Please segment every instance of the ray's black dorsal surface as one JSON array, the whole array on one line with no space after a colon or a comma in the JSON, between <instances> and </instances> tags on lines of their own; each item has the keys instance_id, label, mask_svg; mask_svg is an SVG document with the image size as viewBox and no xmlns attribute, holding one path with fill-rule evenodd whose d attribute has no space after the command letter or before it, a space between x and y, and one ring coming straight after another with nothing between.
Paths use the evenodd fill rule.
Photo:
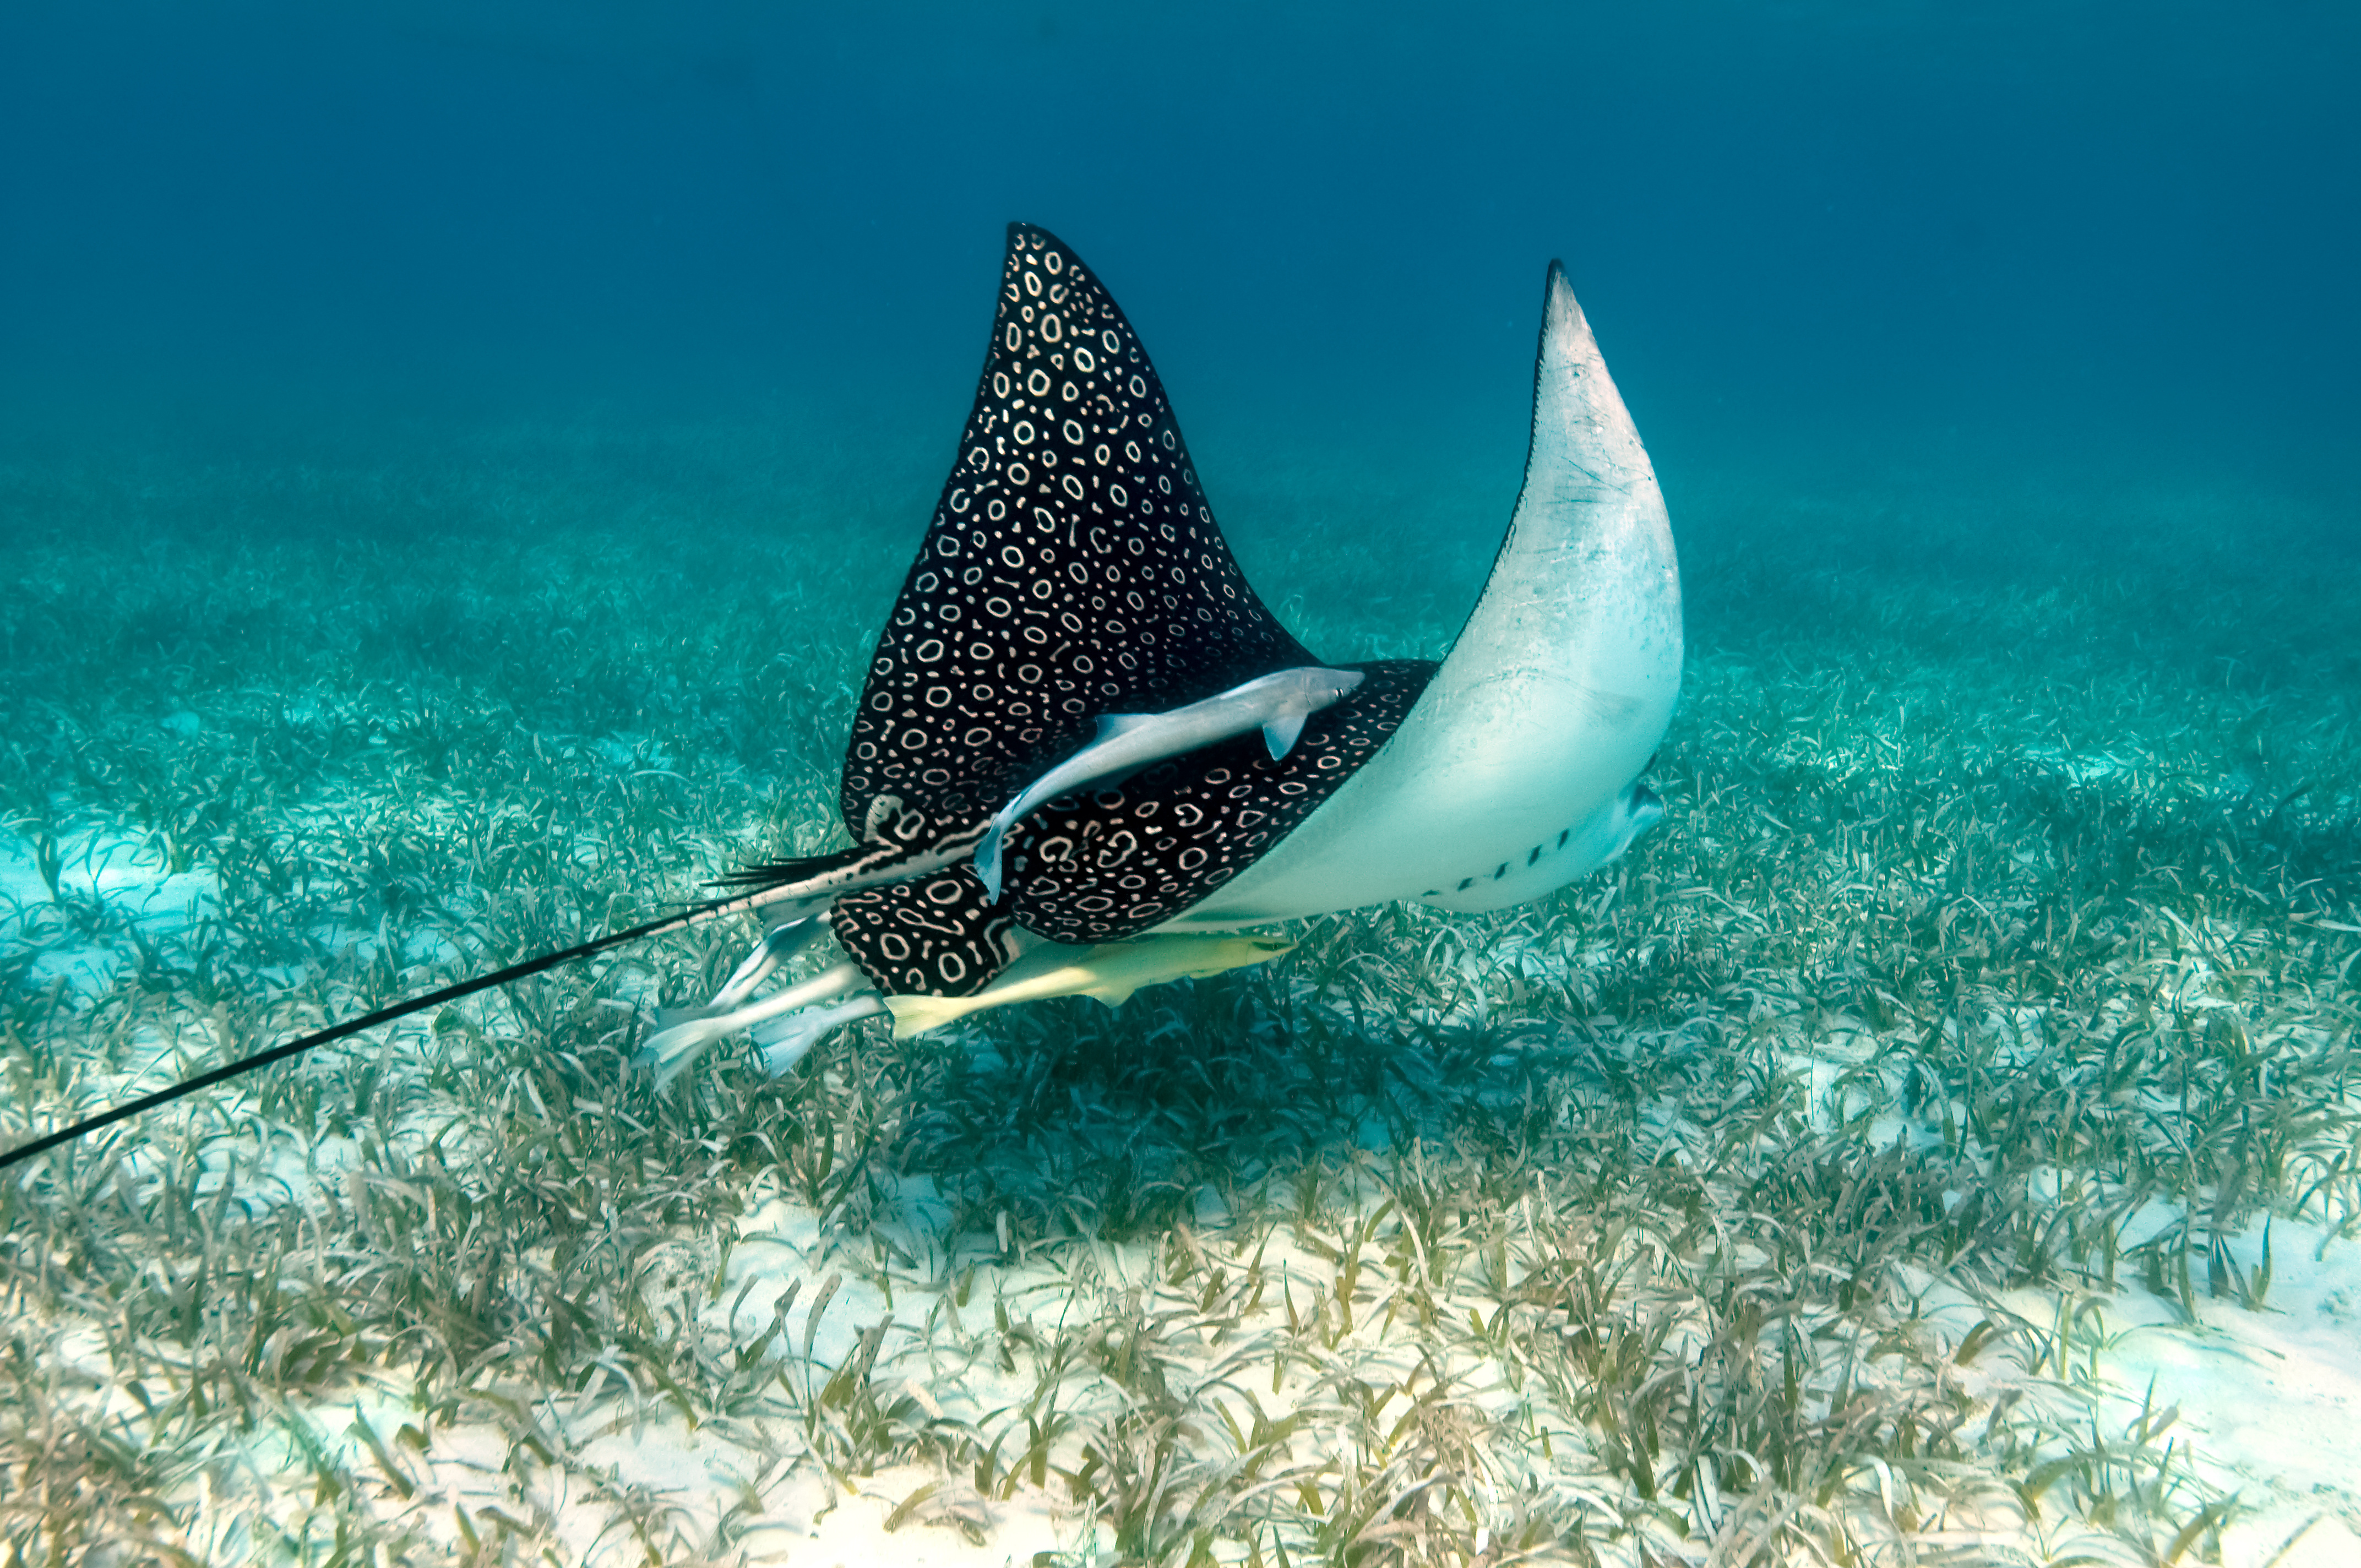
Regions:
<instances>
[{"instance_id":1,"label":"ray's black dorsal surface","mask_svg":"<svg viewBox=\"0 0 2361 1568\"><path fill-rule=\"evenodd\" d=\"M840 803L856 839L918 846L974 828L1027 784L1092 739L1100 715L1167 711L1279 669L1320 663L1280 626L1245 580L1214 521L1154 367L1112 296L1054 235L1013 224L989 351L952 473L873 654L848 747ZM1289 758L1273 762L1249 740L1173 759L1117 787L1051 803L1010 834L1008 893L994 905L969 867L843 896L829 916L840 943L888 992L972 993L1005 964L1013 926L1074 943L1122 939L1179 915L1277 842L1385 742L1433 671L1423 662L1387 662L1352 696L1314 717Z\"/></svg>"},{"instance_id":2,"label":"ray's black dorsal surface","mask_svg":"<svg viewBox=\"0 0 2361 1568\"><path fill-rule=\"evenodd\" d=\"M1270 615L1246 582L1215 525L1155 369L1115 301L1067 247L1041 228L1013 224L990 347L957 458L924 541L876 647L851 737L840 795L846 822L857 838L871 838L902 812L922 813L930 834L967 827L1092 737L1098 714L1168 710L1279 668L1317 663Z\"/></svg>"},{"instance_id":3,"label":"ray's black dorsal surface","mask_svg":"<svg viewBox=\"0 0 2361 1568\"><path fill-rule=\"evenodd\" d=\"M1368 678L1350 696L1312 716L1287 758L1273 760L1256 733L1158 763L1115 786L1054 799L1013 831L1008 843L1009 889L999 905L988 904L980 877L966 864L929 878L852 893L836 902L829 919L840 942L884 991L970 995L1007 962L1005 938L1015 925L1060 942L1086 946L1133 938L1182 913L1264 854L1378 751L1412 707L1435 669L1424 661L1381 661L1356 665Z\"/></svg>"}]
</instances>

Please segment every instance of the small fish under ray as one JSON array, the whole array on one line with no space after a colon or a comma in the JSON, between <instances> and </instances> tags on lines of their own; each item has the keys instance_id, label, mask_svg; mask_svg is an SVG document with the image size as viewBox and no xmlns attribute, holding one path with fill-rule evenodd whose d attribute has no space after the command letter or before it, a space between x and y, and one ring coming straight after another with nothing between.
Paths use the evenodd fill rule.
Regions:
<instances>
[{"instance_id":1,"label":"small fish under ray","mask_svg":"<svg viewBox=\"0 0 2361 1568\"><path fill-rule=\"evenodd\" d=\"M1065 995L1085 995L1116 1007L1141 987L1182 978L1206 978L1224 970L1262 963L1293 948L1283 938L1254 936L1159 936L1085 949L1048 942L1027 951L980 992L959 997L910 994L884 997L881 1006L893 1016L895 1037L905 1040L989 1008Z\"/></svg>"}]
</instances>

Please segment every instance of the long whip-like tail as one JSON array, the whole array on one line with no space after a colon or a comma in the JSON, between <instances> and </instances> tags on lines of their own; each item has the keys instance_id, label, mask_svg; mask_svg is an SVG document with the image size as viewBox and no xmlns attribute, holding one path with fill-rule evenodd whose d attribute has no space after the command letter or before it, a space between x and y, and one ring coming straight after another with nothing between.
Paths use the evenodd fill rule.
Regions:
<instances>
[{"instance_id":1,"label":"long whip-like tail","mask_svg":"<svg viewBox=\"0 0 2361 1568\"><path fill-rule=\"evenodd\" d=\"M7 1168L90 1134L227 1080L343 1038L444 1003L517 981L632 941L690 927L779 900L776 887L765 887L763 891L702 903L670 916L549 953L382 1007L321 1030L225 1064L79 1121L0 1153L0 1169Z\"/></svg>"}]
</instances>

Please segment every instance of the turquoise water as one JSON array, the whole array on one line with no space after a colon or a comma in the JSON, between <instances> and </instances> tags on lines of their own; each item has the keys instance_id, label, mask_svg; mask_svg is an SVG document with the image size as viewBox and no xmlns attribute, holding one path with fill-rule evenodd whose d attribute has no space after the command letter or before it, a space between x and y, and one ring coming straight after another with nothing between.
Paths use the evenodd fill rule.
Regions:
<instances>
[{"instance_id":1,"label":"turquoise water","mask_svg":"<svg viewBox=\"0 0 2361 1568\"><path fill-rule=\"evenodd\" d=\"M779 1078L739 1038L660 1095L629 1064L663 1008L702 1002L757 934L740 923L664 938L330 1047L0 1176L0 1531L27 1560L781 1561L1653 1562L2183 1560L2330 1562L2361 1500L2333 1456L2356 1405L2354 960L2361 920L2355 488L2351 18L2295 6L2032 14L1686 6L1637 15L895 11L829 16L27 9L0 21L0 1143L405 995L665 912L748 861L831 849L844 740L870 647L945 479L990 319L1005 221L1047 223L1098 269L1153 354L1244 572L1305 646L1329 660L1439 656L1477 594L1520 486L1543 266L1563 256L1661 475L1681 554L1690 659L1654 780L1667 819L1598 877L1499 916L1389 907L1298 924L1277 962L1100 1004L1057 999L902 1042L863 1023Z\"/></svg>"}]
</instances>

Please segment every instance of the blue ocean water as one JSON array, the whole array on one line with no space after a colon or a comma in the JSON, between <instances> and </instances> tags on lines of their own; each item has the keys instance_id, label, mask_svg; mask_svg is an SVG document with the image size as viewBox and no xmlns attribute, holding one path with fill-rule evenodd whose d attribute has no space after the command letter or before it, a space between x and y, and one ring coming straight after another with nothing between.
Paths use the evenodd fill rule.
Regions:
<instances>
[{"instance_id":1,"label":"blue ocean water","mask_svg":"<svg viewBox=\"0 0 2361 1568\"><path fill-rule=\"evenodd\" d=\"M1985 469L2074 454L2333 477L2351 449L2361 235L2356 181L2361 20L2341 5L1271 6L820 6L92 5L21 0L0 15L0 400L16 431L117 424L234 440L258 422L758 413L768 396L812 418L875 422L939 453L964 411L1005 220L1044 223L1089 257L1137 318L1200 446L1265 441L1517 463L1542 263L1564 256L1662 467L1815 441L1973 458Z\"/></svg>"},{"instance_id":2,"label":"blue ocean water","mask_svg":"<svg viewBox=\"0 0 2361 1568\"><path fill-rule=\"evenodd\" d=\"M1136 1414L1137 1280L1092 1299L1102 1243L1174 1260L1193 1312L1226 1299L1303 1425L1299 1491L1202 1519L1229 1563L1339 1537L1345 1420L1400 1435L1358 1364L1323 1394L1307 1371L1341 1343L1491 1365L1510 1305L1449 1294L1420 1328L1353 1295L1376 1192L1470 1279L1510 1284L1477 1220L1556 1205L1518 1288L1569 1260L1631 1281L1714 1253L1732 1395L1662 1480L1569 1403L1503 1415L1472 1382L1432 1470L1519 1463L1427 1515L1455 1561L1550 1537L1669 1563L1716 1530L1712 1486L1828 1503L1907 1533L1957 1521L1894 1500L1894 1454L2055 1487L2056 1515L2256 1564L2333 1503L2361 1519L2338 1454L2246 1456L2257 1549L2224 1551L2211 1492L2170 1492L2121 1314L2176 1311L2234 1347L2272 1272L2327 1346L2273 1392L2177 1368L2157 1408L2347 1415L2356 1227L2353 944L2361 928L2361 10L2334 0L2154 4L1170 5L299 4L6 0L0 23L0 1146L327 1022L675 906L746 861L826 850L862 663L954 457L1014 218L1051 228L1089 262L1145 339L1246 576L1324 659L1439 654L1477 591L1519 489L1545 263L1563 258L1668 496L1687 600L1688 683L1657 769L1666 821L1608 873L1497 919L1396 907L1312 926L1284 963L1101 1010L1071 996L916 1042L860 1023L780 1079L720 1046L667 1098L628 1066L664 1009L715 993L752 937L715 927L327 1048L10 1172L0 1299L27 1326L0 1374L0 1498L55 1553L135 1527L192 1560L345 1560L347 1526L431 1562L478 1540L589 1561L638 1486L689 1497L801 1551L832 1517L854 1562L911 1517L1027 1552L1096 1529ZM2048 1380L2037 1332L1920 1313L1938 1276L2056 1295L2059 1380L2103 1285L2121 1472L2152 1495L2124 1505L1976 1351ZM1604 1288L1549 1303L1535 1354L1587 1391L1612 1343L1635 1389L1689 1388L1695 1341ZM1845 1315L1913 1345L1887 1431L1839 1418L1857 1376ZM1282 1213L1349 1237L1299 1305L1261 1280ZM197 1365L330 1441L215 1463L235 1403ZM1190 1474L1253 1476L1275 1429L1191 1415ZM620 1471L625 1341L633 1376L682 1399L647 1468ZM933 1364L980 1274L1003 1341L964 1375ZM764 1484L721 1417L804 1431ZM418 1391L356 1404L357 1378L415 1355ZM994 1375L1099 1313L1088 1353ZM1367 1496L1415 1500L1431 1479L1369 1462ZM283 1325L291 1257L304 1268L315 1339ZM1899 1195L1828 1210L1860 1169ZM720 1560L675 1530L670 1561Z\"/></svg>"}]
</instances>

